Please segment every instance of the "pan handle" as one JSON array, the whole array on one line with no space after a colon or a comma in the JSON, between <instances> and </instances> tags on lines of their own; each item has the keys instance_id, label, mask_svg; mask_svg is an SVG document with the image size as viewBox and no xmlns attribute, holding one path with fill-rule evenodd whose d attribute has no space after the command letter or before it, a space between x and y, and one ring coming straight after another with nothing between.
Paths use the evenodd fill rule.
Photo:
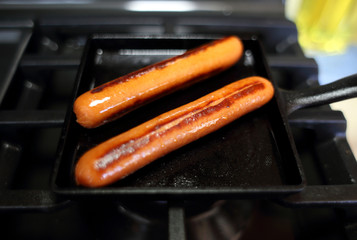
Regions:
<instances>
[{"instance_id":1,"label":"pan handle","mask_svg":"<svg viewBox=\"0 0 357 240\"><path fill-rule=\"evenodd\" d=\"M324 85L307 89L299 90L285 90L281 89L280 91L284 100L285 106L285 110L288 115L298 109L307 107L316 106L332 103L351 98L357 97L357 74L354 74L331 83Z\"/></svg>"}]
</instances>

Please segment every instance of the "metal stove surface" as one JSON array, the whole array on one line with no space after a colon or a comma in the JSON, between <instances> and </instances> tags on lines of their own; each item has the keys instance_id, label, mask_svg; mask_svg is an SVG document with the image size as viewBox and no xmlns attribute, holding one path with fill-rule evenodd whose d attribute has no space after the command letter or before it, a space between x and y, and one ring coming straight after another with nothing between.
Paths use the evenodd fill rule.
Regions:
<instances>
[{"instance_id":1,"label":"metal stove surface","mask_svg":"<svg viewBox=\"0 0 357 240\"><path fill-rule=\"evenodd\" d=\"M5 236L10 239L76 239L85 237L89 239L229 239L270 239L356 239L357 233L356 194L351 190L357 176L357 165L345 137L346 121L341 112L333 111L327 106L297 111L289 119L297 149L304 167L307 181L307 192L274 201L262 199L247 200L243 199L199 202L149 202L144 200L136 202L123 202L119 199L71 201L53 194L50 188L50 180L61 130L83 48L88 36L95 33L148 34L233 34L259 37L268 56L268 63L279 86L286 89L299 89L318 85L318 67L315 61L304 56L297 42L296 26L284 19L281 6L274 1L274 5L264 4L258 9L247 3L240 3L238 10L230 12L214 11L201 11L177 14L129 13L124 10L111 10L109 2L99 11L95 11L93 6L100 6L94 1L94 5L82 5L83 9L62 5L55 8L50 5L37 5L30 11L27 4L2 4L0 23L0 47L2 54L0 60L0 220ZM67 18L63 15L67 9L71 13Z\"/></svg>"}]
</instances>

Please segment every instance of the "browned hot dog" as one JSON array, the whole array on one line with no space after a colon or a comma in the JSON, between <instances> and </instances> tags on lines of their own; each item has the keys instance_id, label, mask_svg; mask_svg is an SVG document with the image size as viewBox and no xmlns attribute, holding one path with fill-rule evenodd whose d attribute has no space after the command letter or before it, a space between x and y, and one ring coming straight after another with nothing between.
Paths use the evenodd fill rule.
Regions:
<instances>
[{"instance_id":1,"label":"browned hot dog","mask_svg":"<svg viewBox=\"0 0 357 240\"><path fill-rule=\"evenodd\" d=\"M275 93L272 84L266 79L259 77L251 77L230 84L199 99L163 114L148 121L130 130L108 140L98 145L84 154L78 161L75 171L76 182L80 185L91 187L98 187L110 184L118 180L123 178L146 165L170 152L179 148L220 128L243 115L260 107L269 101Z\"/></svg>"},{"instance_id":2,"label":"browned hot dog","mask_svg":"<svg viewBox=\"0 0 357 240\"><path fill-rule=\"evenodd\" d=\"M159 97L188 84L208 77L228 68L238 61L242 54L243 50L243 45L239 38L233 36L229 36L212 42L187 52L182 55L157 63L111 81L95 88L83 94L77 98L74 104L74 110L79 124L87 128L93 128L115 119L125 114L143 104L155 98Z\"/></svg>"}]
</instances>

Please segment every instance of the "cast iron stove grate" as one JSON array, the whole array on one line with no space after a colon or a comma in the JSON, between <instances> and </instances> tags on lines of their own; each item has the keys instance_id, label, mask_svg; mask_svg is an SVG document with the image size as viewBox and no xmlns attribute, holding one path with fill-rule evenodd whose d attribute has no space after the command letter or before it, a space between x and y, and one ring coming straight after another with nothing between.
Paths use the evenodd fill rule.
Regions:
<instances>
[{"instance_id":1,"label":"cast iron stove grate","mask_svg":"<svg viewBox=\"0 0 357 240\"><path fill-rule=\"evenodd\" d=\"M198 213L190 208L190 203L182 202L159 203L155 202L133 203L120 202L112 199L107 201L71 201L53 194L50 187L50 180L66 109L70 100L75 77L85 42L89 35L100 32L130 34L134 33L179 34L232 34L252 36L252 34L262 39L273 75L280 87L287 89L299 89L317 85L317 66L312 59L305 58L296 41L296 30L294 25L282 19L275 19L267 23L264 19L230 18L189 17L183 19L165 16L163 21L160 17L136 18L133 22L127 17L101 18L95 19L81 18L65 21L61 18L41 18L35 21L0 22L0 35L9 40L0 42L3 55L1 63L0 136L0 217L3 228L13 238L25 238L74 239L79 237L96 238L112 225L100 225L95 217L107 212L118 228L106 234L135 234L140 239L156 238L159 231L165 238L178 239L188 230L183 227L184 217L193 216ZM255 223L268 222L269 229L256 226L267 239L278 239L277 235L278 229L285 239L305 239L311 233L315 239L325 239L326 235L334 239L352 239L356 234L356 216L355 201L347 201L355 196L353 192L349 192L349 185L353 185L357 175L356 164L345 137L346 122L341 113L333 111L326 106L308 110L301 110L292 115L289 120L306 175L308 186L321 186L305 196L303 203L293 196L285 201L277 200L280 204L259 199L253 204L255 211ZM218 203L214 201L199 212L204 213L211 209L233 205L236 210L241 201L231 200ZM329 190L336 198L328 202L316 197L315 193L323 193ZM137 206L153 204L156 212L146 211ZM243 239L255 239L254 230L248 229ZM298 205L304 207L297 209L284 206ZM237 226L227 235L239 232ZM248 211L253 202L249 201ZM338 186L330 189L331 184ZM98 208L93 208L93 204L97 204ZM288 220L288 224L280 225ZM164 24L167 19L170 24ZM139 232L144 230L144 236Z\"/></svg>"}]
</instances>

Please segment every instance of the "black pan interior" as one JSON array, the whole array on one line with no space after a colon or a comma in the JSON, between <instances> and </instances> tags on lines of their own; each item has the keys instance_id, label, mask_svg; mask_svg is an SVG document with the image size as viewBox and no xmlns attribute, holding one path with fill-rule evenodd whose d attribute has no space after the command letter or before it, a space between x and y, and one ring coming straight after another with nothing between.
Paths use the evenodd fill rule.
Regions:
<instances>
[{"instance_id":1,"label":"black pan interior","mask_svg":"<svg viewBox=\"0 0 357 240\"><path fill-rule=\"evenodd\" d=\"M109 186L98 189L91 189L75 186L73 171L77 160L86 150L107 139L123 132L160 114L194 100L231 82L254 75L270 78L259 42L255 40L243 40L245 51L243 58L234 66L221 74L175 92L141 107L113 122L95 129L85 129L77 124L70 105L64 128L53 180L54 190L58 193L70 195L118 195L127 197L141 195L161 197L205 196L230 197L263 194L271 196L299 191L304 187L300 166L283 118L280 113L278 105L278 98L274 98L269 104L235 121L222 129L165 156L124 179ZM89 40L79 69L77 83L74 89L73 100L82 93L105 82L145 66L176 55L212 40L204 37L130 38L118 36L97 36Z\"/></svg>"}]
</instances>

